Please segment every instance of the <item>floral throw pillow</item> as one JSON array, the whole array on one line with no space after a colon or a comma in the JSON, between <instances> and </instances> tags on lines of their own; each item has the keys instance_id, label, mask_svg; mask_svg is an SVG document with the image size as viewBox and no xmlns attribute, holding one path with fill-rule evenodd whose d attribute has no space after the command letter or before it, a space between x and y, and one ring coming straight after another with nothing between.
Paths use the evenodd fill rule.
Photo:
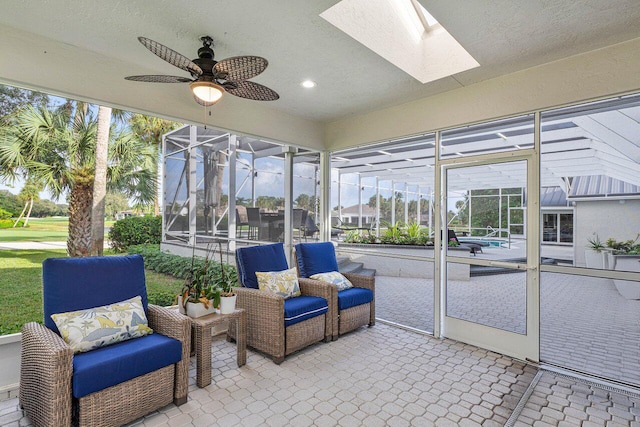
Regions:
<instances>
[{"instance_id":1,"label":"floral throw pillow","mask_svg":"<svg viewBox=\"0 0 640 427\"><path fill-rule=\"evenodd\" d=\"M259 289L263 291L271 292L284 297L286 299L299 296L301 295L298 281L296 268L292 268L287 270L275 272L256 272L256 276L258 281Z\"/></svg>"},{"instance_id":2,"label":"floral throw pillow","mask_svg":"<svg viewBox=\"0 0 640 427\"><path fill-rule=\"evenodd\" d=\"M51 317L56 324L62 337L76 353L86 352L101 347L150 334L154 331L148 327L148 322L142 304L141 296L138 296L127 300L109 305L71 312L53 314Z\"/></svg>"},{"instance_id":3,"label":"floral throw pillow","mask_svg":"<svg viewBox=\"0 0 640 427\"><path fill-rule=\"evenodd\" d=\"M353 284L344 276L340 273L335 271L334 272L320 273L310 276L311 279L319 280L324 282L331 283L336 285L339 291L345 290L353 287Z\"/></svg>"}]
</instances>

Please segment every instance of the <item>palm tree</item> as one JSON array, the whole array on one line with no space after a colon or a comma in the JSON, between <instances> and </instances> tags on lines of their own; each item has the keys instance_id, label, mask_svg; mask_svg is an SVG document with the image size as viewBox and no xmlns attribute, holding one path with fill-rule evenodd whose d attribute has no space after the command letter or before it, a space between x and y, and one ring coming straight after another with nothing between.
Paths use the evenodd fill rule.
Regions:
<instances>
[{"instance_id":1,"label":"palm tree","mask_svg":"<svg viewBox=\"0 0 640 427\"><path fill-rule=\"evenodd\" d=\"M21 176L29 177L46 189L56 198L68 193L69 209L69 236L67 242L67 249L70 256L89 256L91 248L91 219L95 165L96 123L89 111L78 107L74 115L66 105L54 111L45 107L37 108L30 106L18 111L0 131L0 176L11 179ZM112 135L109 145L107 177L108 187L122 192L136 201L152 201L157 177L148 166L155 164L154 151L128 131Z\"/></svg>"},{"instance_id":2,"label":"palm tree","mask_svg":"<svg viewBox=\"0 0 640 427\"><path fill-rule=\"evenodd\" d=\"M97 122L97 132L95 158L95 166L93 196L92 213L92 247L91 251L92 255L102 255L104 243L104 229L105 201L107 189L107 173L108 151L112 110L110 107L99 106Z\"/></svg>"},{"instance_id":3,"label":"palm tree","mask_svg":"<svg viewBox=\"0 0 640 427\"><path fill-rule=\"evenodd\" d=\"M177 128L179 123L155 117L138 114L133 114L129 120L129 125L132 131L142 140L153 146L156 151L156 158L160 161L159 157L161 150L162 136L168 132ZM159 188L156 188L154 200L154 215L160 215L158 194ZM153 167L157 174L157 162Z\"/></svg>"},{"instance_id":4,"label":"palm tree","mask_svg":"<svg viewBox=\"0 0 640 427\"><path fill-rule=\"evenodd\" d=\"M34 201L39 199L39 193L40 189L31 180L27 180L27 181L20 192L19 197L25 201L24 207L19 216L14 223L13 228L15 228L24 215L25 220L22 227L27 227L30 216L33 207Z\"/></svg>"}]
</instances>

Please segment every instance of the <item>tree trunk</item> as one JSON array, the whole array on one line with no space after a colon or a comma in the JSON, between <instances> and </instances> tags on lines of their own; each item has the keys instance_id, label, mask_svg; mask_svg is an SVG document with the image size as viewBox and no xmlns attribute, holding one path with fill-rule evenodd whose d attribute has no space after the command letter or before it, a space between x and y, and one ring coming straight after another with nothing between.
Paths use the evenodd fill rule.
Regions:
<instances>
[{"instance_id":1,"label":"tree trunk","mask_svg":"<svg viewBox=\"0 0 640 427\"><path fill-rule=\"evenodd\" d=\"M29 208L27 213L25 217L25 221L23 225L23 227L26 227L28 223L34 202L34 198L33 197L29 199Z\"/></svg>"},{"instance_id":2,"label":"tree trunk","mask_svg":"<svg viewBox=\"0 0 640 427\"><path fill-rule=\"evenodd\" d=\"M69 218L67 248L69 256L74 257L82 257L89 256L91 251L91 224L93 180L91 176L90 180L86 173L85 176L78 177L73 184L69 197Z\"/></svg>"},{"instance_id":3,"label":"tree trunk","mask_svg":"<svg viewBox=\"0 0 640 427\"><path fill-rule=\"evenodd\" d=\"M24 215L28 205L28 200L26 203L25 201L25 205L23 209L13 226L13 228L15 228Z\"/></svg>"},{"instance_id":4,"label":"tree trunk","mask_svg":"<svg viewBox=\"0 0 640 427\"><path fill-rule=\"evenodd\" d=\"M93 190L91 224L91 255L103 255L104 239L105 196L106 198L108 143L112 109L108 107L99 106L98 115L96 147L95 158L95 168Z\"/></svg>"}]
</instances>

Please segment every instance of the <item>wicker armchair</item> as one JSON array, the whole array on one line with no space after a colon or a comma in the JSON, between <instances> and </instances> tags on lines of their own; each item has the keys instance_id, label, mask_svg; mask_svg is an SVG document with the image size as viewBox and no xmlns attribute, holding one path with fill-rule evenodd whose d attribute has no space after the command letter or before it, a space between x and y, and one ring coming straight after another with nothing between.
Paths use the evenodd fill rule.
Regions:
<instances>
[{"instance_id":1,"label":"wicker armchair","mask_svg":"<svg viewBox=\"0 0 640 427\"><path fill-rule=\"evenodd\" d=\"M339 336L365 325L373 326L375 322L375 277L346 273L344 276L353 284L353 288L344 290L339 292L336 285L310 279L331 289L331 298L329 306L329 313L332 325L332 339L337 340ZM331 242L322 242L320 243L303 243L295 246L296 254L296 264L300 278L308 278L314 274L338 271L335 249Z\"/></svg>"},{"instance_id":2,"label":"wicker armchair","mask_svg":"<svg viewBox=\"0 0 640 427\"><path fill-rule=\"evenodd\" d=\"M189 357L191 330L188 318L164 308L147 304L143 259L140 255L136 256L46 259L43 264L44 325L33 322L23 325L19 401L34 426L111 426L125 424L173 402L179 406L187 401ZM72 349L61 337L51 314L80 310L116 303L139 295L141 295L149 325L155 333L75 355Z\"/></svg>"},{"instance_id":3,"label":"wicker armchair","mask_svg":"<svg viewBox=\"0 0 640 427\"><path fill-rule=\"evenodd\" d=\"M302 296L286 299L278 295L259 290L255 271L280 271L288 269L288 266L282 242L268 245L242 248L236 249L236 263L241 287L235 289L237 296L237 307L245 309L247 313L247 345L270 356L275 364L280 364L287 355L323 340L326 342L330 340L331 330L331 322L327 313L331 290L313 280L299 280ZM230 325L229 337L235 336L232 325Z\"/></svg>"}]
</instances>

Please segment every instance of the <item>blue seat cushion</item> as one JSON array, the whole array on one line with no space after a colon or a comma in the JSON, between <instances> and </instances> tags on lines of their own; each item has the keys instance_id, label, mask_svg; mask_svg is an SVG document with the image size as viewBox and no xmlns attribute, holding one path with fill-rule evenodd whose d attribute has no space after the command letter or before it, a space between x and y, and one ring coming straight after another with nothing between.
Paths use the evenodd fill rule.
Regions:
<instances>
[{"instance_id":1,"label":"blue seat cushion","mask_svg":"<svg viewBox=\"0 0 640 427\"><path fill-rule=\"evenodd\" d=\"M372 291L368 289L354 287L338 292L338 306L339 310L346 309L373 301L373 297L374 295Z\"/></svg>"},{"instance_id":2,"label":"blue seat cushion","mask_svg":"<svg viewBox=\"0 0 640 427\"><path fill-rule=\"evenodd\" d=\"M288 270L288 266L282 242L281 243L242 248L236 249L236 262L239 278L241 285L248 288L259 289L255 272L267 272Z\"/></svg>"},{"instance_id":3,"label":"blue seat cushion","mask_svg":"<svg viewBox=\"0 0 640 427\"><path fill-rule=\"evenodd\" d=\"M295 246L297 260L300 277L308 278L315 274L338 271L338 267L335 252L335 248L331 242L323 242L319 243L302 243Z\"/></svg>"},{"instance_id":4,"label":"blue seat cushion","mask_svg":"<svg viewBox=\"0 0 640 427\"><path fill-rule=\"evenodd\" d=\"M180 361L182 352L182 342L169 337L155 333L144 337L130 340L87 352L74 355L73 360L73 396L79 398L148 373Z\"/></svg>"},{"instance_id":5,"label":"blue seat cushion","mask_svg":"<svg viewBox=\"0 0 640 427\"><path fill-rule=\"evenodd\" d=\"M287 327L311 318L327 313L328 309L327 301L324 298L312 296L300 296L287 299L284 302L284 309L285 327Z\"/></svg>"}]
</instances>

